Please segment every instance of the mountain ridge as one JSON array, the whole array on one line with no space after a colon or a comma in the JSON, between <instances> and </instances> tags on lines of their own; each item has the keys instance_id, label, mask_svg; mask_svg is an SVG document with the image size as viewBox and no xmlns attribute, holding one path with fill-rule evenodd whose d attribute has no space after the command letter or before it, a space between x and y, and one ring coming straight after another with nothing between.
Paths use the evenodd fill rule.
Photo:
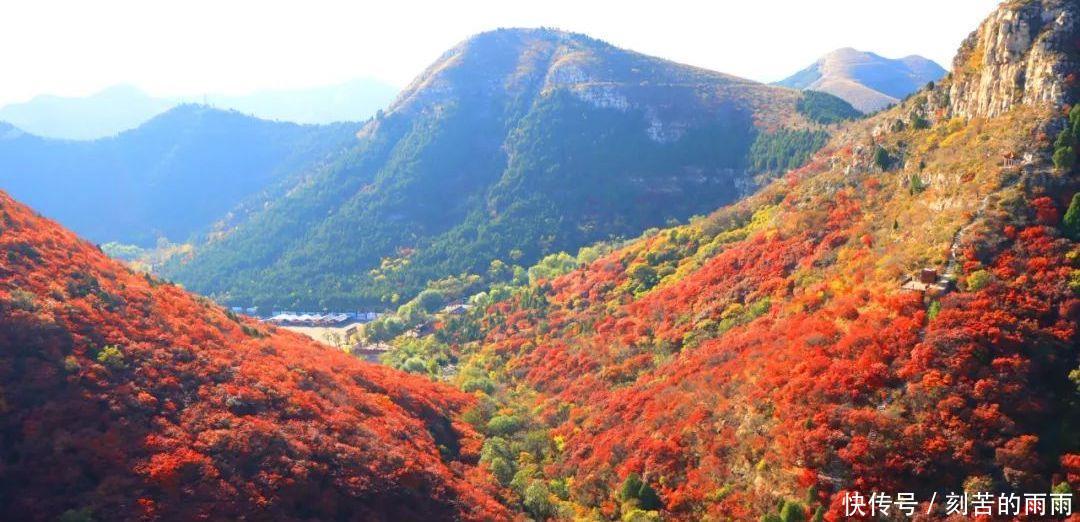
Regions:
<instances>
[{"instance_id":1,"label":"mountain ridge","mask_svg":"<svg viewBox=\"0 0 1080 522\"><path fill-rule=\"evenodd\" d=\"M558 241L526 272L491 263L492 278L462 306L442 307L482 285L466 275L431 282L409 303L364 328L396 327L385 362L421 376L366 365L252 319L239 317L152 276L132 272L0 192L0 347L0 437L0 492L0 514L37 518L331 519L594 520L842 520L851 516L851 498L879 498L903 518L899 492L911 493L926 520L954 519L940 498L1009 498L1080 491L1080 168L1080 4L1074 0L1028 0L1004 2L961 47L951 74L876 115L830 127L810 120L804 107L819 95L704 81L669 90L639 81L651 64L596 58L606 52L553 34L537 42L519 31L484 36L508 41L477 54L465 47L443 56L410 99L364 127L355 148L306 174L273 217L253 216L275 238L299 237L337 246L329 262L308 250L256 251L226 269L241 272L273 256L306 273L313 288L357 292L356 280L326 281L310 276L336 264L355 269L351 231L408 236L451 229L441 244L471 242L516 212L545 218L588 215L544 204L578 188L588 211L612 204L593 188L615 179L650 190L614 194L639 206L681 172L697 191L705 171L725 176L749 167L703 154L704 164L670 162L727 143L764 147L757 138L812 129L828 135L801 149L807 160L763 174L759 188L737 201L726 191L704 202L732 201L705 215L649 228L632 241L586 243L575 257ZM370 276L392 278L440 247L435 241L387 247ZM534 230L510 227L511 238L549 241ZM731 127L698 126L722 115ZM610 150L633 150L630 156L596 156ZM552 76L563 85L540 95ZM249 240L228 230L222 242ZM414 206L430 221L401 213Z\"/></svg>"},{"instance_id":2,"label":"mountain ridge","mask_svg":"<svg viewBox=\"0 0 1080 522\"><path fill-rule=\"evenodd\" d=\"M182 105L193 104L206 104L225 111L234 110L259 119L306 124L326 124L366 120L393 100L398 89L373 79L359 78L342 83L307 88L260 90L241 95L211 94L199 96L153 97L133 86L124 84L111 86L87 96L77 97L50 95L39 95L28 101L0 106L0 119L31 134L45 138L86 141L110 137L136 128L156 116Z\"/></svg>"},{"instance_id":3,"label":"mountain ridge","mask_svg":"<svg viewBox=\"0 0 1080 522\"><path fill-rule=\"evenodd\" d=\"M1079 4L1055 0L1002 3L961 49L952 75L890 109L843 126L811 160L745 199L681 226L653 230L623 245L545 260L530 271L530 283L492 287L473 297L463 317L435 319L434 334L397 337L389 363L414 370L453 363L452 382L488 401L486 460L502 483L521 495L543 483L558 498L525 507L529 515L621 519L842 520L851 494L910 491L920 503L949 492L1077 491L1080 483L1080 208L1080 174L1075 167L1078 89L1066 79L1077 72ZM411 327L412 309L384 321ZM1034 77L993 72L1038 71ZM933 285L920 284L925 269ZM927 518L949 518L941 509Z\"/></svg>"},{"instance_id":4,"label":"mountain ridge","mask_svg":"<svg viewBox=\"0 0 1080 522\"><path fill-rule=\"evenodd\" d=\"M911 55L896 59L889 59L871 52L866 52L847 47L828 53L813 64L776 84L795 88L816 90L839 96L864 113L871 113L893 104L932 81L938 80L945 75L946 70L932 61L917 55Z\"/></svg>"},{"instance_id":5,"label":"mountain ridge","mask_svg":"<svg viewBox=\"0 0 1080 522\"><path fill-rule=\"evenodd\" d=\"M28 133L48 138L84 140L110 136L122 131L134 128L156 115L167 110L174 104L168 101L154 98L131 86L118 85L106 88L86 97L70 97L51 95L39 95L26 102L8 104L0 108L0 119Z\"/></svg>"},{"instance_id":6,"label":"mountain ridge","mask_svg":"<svg viewBox=\"0 0 1080 522\"><path fill-rule=\"evenodd\" d=\"M97 242L118 242L152 248L161 239L176 243L187 241L193 234L204 233L247 200L303 173L307 168L354 141L355 125L309 126L260 120L232 112L187 103L162 113L141 126L112 137L89 141L53 140L11 129L0 134L0 186L34 207Z\"/></svg>"},{"instance_id":7,"label":"mountain ridge","mask_svg":"<svg viewBox=\"0 0 1080 522\"><path fill-rule=\"evenodd\" d=\"M803 157L823 140L828 128L799 112L804 94L625 51L586 36L545 29L504 29L479 34L454 47L425 70L380 117L362 127L356 149L291 196L270 205L265 212L171 264L164 273L189 287L231 303L287 308L356 306L358 294L369 305L397 293L405 301L428 281L468 273L484 273L492 260L513 264L534 262L541 255L684 218L754 189L754 174L770 175L787 167L776 158ZM750 172L751 148L762 161ZM259 287L259 281L275 281L273 287Z\"/></svg>"}]
</instances>

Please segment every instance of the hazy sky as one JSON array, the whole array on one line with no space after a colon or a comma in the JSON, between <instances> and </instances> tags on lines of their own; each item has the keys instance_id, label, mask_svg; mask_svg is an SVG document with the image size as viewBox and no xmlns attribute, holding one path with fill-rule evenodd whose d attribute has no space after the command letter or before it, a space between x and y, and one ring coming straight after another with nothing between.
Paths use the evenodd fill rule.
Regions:
<instances>
[{"instance_id":1,"label":"hazy sky","mask_svg":"<svg viewBox=\"0 0 1080 522\"><path fill-rule=\"evenodd\" d=\"M471 34L498 27L548 26L586 33L622 47L762 81L775 81L811 63L816 57L835 48L849 46L893 57L920 53L947 67L960 41L997 5L997 0L792 0L630 1L550 0L531 2L508 0L380 1L230 1L82 0L72 1L38 0L0 3L0 105L29 98L37 94L85 95L114 84L128 83L158 95L190 95L212 92L239 94L257 89L307 87L370 75L401 87L446 49Z\"/></svg>"}]
</instances>

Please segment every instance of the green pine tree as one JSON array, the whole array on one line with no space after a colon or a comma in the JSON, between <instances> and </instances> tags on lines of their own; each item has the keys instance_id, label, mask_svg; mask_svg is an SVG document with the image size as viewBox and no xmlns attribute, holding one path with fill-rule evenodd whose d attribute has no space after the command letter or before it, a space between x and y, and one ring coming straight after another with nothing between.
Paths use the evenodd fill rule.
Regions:
<instances>
[{"instance_id":1,"label":"green pine tree","mask_svg":"<svg viewBox=\"0 0 1080 522\"><path fill-rule=\"evenodd\" d=\"M888 170L892 164L893 160L887 151L883 147L879 146L875 149L873 160L874 164L884 171Z\"/></svg>"},{"instance_id":2,"label":"green pine tree","mask_svg":"<svg viewBox=\"0 0 1080 522\"><path fill-rule=\"evenodd\" d=\"M1077 193L1072 196L1071 202L1063 217L1062 226L1064 232L1066 236L1074 240L1080 240L1080 193Z\"/></svg>"},{"instance_id":3,"label":"green pine tree","mask_svg":"<svg viewBox=\"0 0 1080 522\"><path fill-rule=\"evenodd\" d=\"M1053 155L1053 164L1059 169L1063 171L1071 171L1076 162L1076 154L1074 148L1071 146L1064 146L1066 147L1056 148Z\"/></svg>"}]
</instances>

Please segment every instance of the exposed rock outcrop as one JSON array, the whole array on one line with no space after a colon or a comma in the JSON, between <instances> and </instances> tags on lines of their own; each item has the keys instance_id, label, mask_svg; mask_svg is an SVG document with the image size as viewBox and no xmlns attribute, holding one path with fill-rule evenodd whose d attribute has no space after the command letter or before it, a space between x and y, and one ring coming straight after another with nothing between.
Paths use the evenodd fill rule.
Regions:
<instances>
[{"instance_id":1,"label":"exposed rock outcrop","mask_svg":"<svg viewBox=\"0 0 1080 522\"><path fill-rule=\"evenodd\" d=\"M685 128L700 127L729 116L732 110L750 108L755 113L755 121L761 128L783 126L801 118L794 107L800 98L798 91L763 84L725 74L680 64L620 49L584 35L546 29L502 29L477 35L462 42L444 54L409 85L386 111L387 116L433 113L466 97L482 95L509 113L527 107L539 98L562 90L595 107L645 113L650 125L642 130L654 141L666 143L680 139ZM360 135L369 136L380 123L374 120Z\"/></svg>"},{"instance_id":2,"label":"exposed rock outcrop","mask_svg":"<svg viewBox=\"0 0 1080 522\"><path fill-rule=\"evenodd\" d=\"M1077 66L1077 17L1080 12L1080 3L1075 0L1030 0L1005 3L965 40L955 60L949 95L950 115L969 118L979 116L990 117L1002 114L1018 104L1033 105L1049 104L1059 106L1072 102L1072 72Z\"/></svg>"}]
</instances>

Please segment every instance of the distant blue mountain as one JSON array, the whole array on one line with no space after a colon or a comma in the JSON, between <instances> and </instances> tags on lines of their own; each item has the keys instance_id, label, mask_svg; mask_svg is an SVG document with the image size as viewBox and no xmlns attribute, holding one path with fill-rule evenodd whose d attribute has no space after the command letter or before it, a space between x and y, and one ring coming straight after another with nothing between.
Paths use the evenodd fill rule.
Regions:
<instances>
[{"instance_id":1,"label":"distant blue mountain","mask_svg":"<svg viewBox=\"0 0 1080 522\"><path fill-rule=\"evenodd\" d=\"M90 240L151 246L159 239L183 241L242 208L241 204L278 187L286 187L315 164L352 143L359 124L307 125L261 120L235 112L217 110L203 106L181 105L157 116L137 128L112 137L90 141L56 140L28 134L10 125L0 123L0 188Z\"/></svg>"},{"instance_id":2,"label":"distant blue mountain","mask_svg":"<svg viewBox=\"0 0 1080 522\"><path fill-rule=\"evenodd\" d=\"M132 86L114 86L87 97L64 97L49 95L38 96L27 102L8 105L0 108L0 119L32 134L52 138L84 140L109 136L135 127L176 105L176 101L153 98Z\"/></svg>"},{"instance_id":3,"label":"distant blue mountain","mask_svg":"<svg viewBox=\"0 0 1080 522\"><path fill-rule=\"evenodd\" d=\"M49 138L81 140L88 140L112 136L139 126L154 117L182 103L203 102L218 108L237 111L264 119L313 124L365 120L392 102L398 89L373 79L357 79L343 84L304 89L260 91L245 95L231 96L210 94L205 96L177 98L154 98L131 86L115 86L85 97L38 96L29 101L0 107L0 121L5 121L31 134Z\"/></svg>"}]
</instances>

